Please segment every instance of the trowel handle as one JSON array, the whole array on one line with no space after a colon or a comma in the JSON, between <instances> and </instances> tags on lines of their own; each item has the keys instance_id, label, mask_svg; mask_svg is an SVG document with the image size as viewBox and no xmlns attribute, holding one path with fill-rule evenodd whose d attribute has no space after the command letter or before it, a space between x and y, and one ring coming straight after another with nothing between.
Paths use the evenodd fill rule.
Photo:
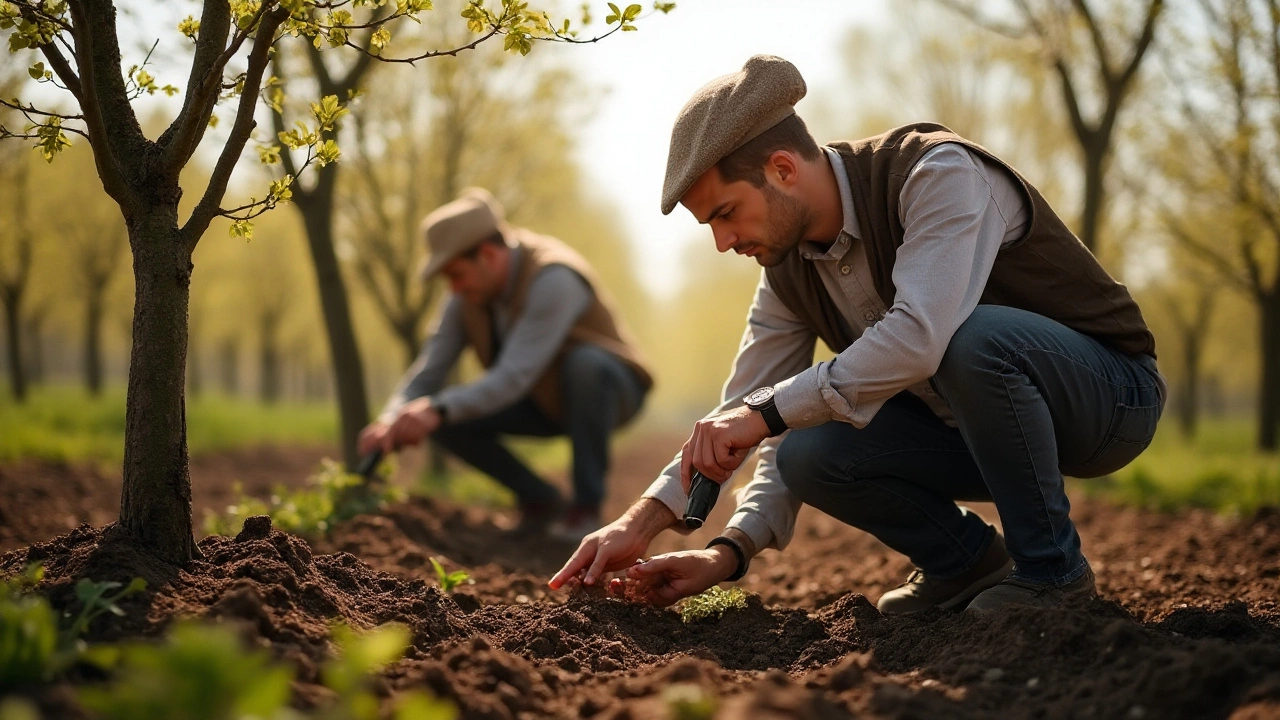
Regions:
<instances>
[{"instance_id":1,"label":"trowel handle","mask_svg":"<svg viewBox=\"0 0 1280 720\"><path fill-rule=\"evenodd\" d=\"M377 466L383 455L382 449L376 449L361 458L355 469L354 473L367 479L371 478Z\"/></svg>"},{"instance_id":2,"label":"trowel handle","mask_svg":"<svg viewBox=\"0 0 1280 720\"><path fill-rule=\"evenodd\" d=\"M690 492L684 519L685 526L693 531L702 526L716 503L720 490L720 484L708 478L695 468L692 475Z\"/></svg>"}]
</instances>

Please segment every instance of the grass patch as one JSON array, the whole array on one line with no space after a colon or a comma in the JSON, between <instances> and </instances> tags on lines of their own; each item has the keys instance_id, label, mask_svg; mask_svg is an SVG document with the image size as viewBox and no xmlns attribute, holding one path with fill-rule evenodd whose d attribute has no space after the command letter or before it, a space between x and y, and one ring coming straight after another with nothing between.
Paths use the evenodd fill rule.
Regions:
<instances>
[{"instance_id":1,"label":"grass patch","mask_svg":"<svg viewBox=\"0 0 1280 720\"><path fill-rule=\"evenodd\" d=\"M1193 440L1183 439L1175 422L1162 423L1151 446L1129 466L1108 477L1079 481L1088 493L1155 510L1170 511L1185 507L1204 508L1231 514L1248 514L1260 507L1280 505L1280 454L1262 454L1255 449L1256 431L1254 424L1246 420L1215 420L1202 423L1200 431Z\"/></svg>"},{"instance_id":2,"label":"grass patch","mask_svg":"<svg viewBox=\"0 0 1280 720\"><path fill-rule=\"evenodd\" d=\"M95 399L75 386L41 386L32 388L25 403L15 403L7 393L0 394L0 461L29 457L72 462L79 461L119 462L123 460L125 420L125 392L123 388L111 388ZM203 393L199 398L187 400L188 447L192 454L263 444L319 444L337 442L337 413L331 403L285 403L265 405L255 401Z\"/></svg>"}]
</instances>

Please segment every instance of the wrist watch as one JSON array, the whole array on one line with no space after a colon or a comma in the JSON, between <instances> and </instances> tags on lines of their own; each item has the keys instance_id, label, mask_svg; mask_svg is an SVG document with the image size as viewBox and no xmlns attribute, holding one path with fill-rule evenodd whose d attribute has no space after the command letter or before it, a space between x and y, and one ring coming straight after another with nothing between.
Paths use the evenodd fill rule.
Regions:
<instances>
[{"instance_id":1,"label":"wrist watch","mask_svg":"<svg viewBox=\"0 0 1280 720\"><path fill-rule=\"evenodd\" d=\"M776 406L774 397L775 393L773 386L767 386L755 390L745 396L744 401L747 407L754 411L760 412L768 427L770 433L769 437L776 437L788 429L786 424Z\"/></svg>"}]
</instances>

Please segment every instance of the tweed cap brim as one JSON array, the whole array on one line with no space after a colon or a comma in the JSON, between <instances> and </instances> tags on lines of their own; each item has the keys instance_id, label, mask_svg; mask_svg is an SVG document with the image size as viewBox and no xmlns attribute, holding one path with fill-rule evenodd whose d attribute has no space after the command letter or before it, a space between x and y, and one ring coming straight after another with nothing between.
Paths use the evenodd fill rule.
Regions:
<instances>
[{"instance_id":1,"label":"tweed cap brim","mask_svg":"<svg viewBox=\"0 0 1280 720\"><path fill-rule=\"evenodd\" d=\"M440 272L444 265L472 248L502 229L502 224L487 200L473 194L455 200L442 206L426 216L419 227L427 248L428 255L419 273L421 280L428 280Z\"/></svg>"},{"instance_id":2,"label":"tweed cap brim","mask_svg":"<svg viewBox=\"0 0 1280 720\"><path fill-rule=\"evenodd\" d=\"M740 71L716 78L698 90L680 111L673 127L662 195L662 214L669 214L693 184L709 169L727 155L794 113L794 106L806 93L806 85L798 70L789 62L776 56L756 55L748 59Z\"/></svg>"}]
</instances>

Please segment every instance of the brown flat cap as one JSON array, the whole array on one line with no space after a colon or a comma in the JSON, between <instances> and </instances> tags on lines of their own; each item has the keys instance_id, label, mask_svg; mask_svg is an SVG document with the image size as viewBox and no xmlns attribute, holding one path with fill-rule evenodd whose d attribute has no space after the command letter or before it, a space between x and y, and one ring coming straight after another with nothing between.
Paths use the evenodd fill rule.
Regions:
<instances>
[{"instance_id":1,"label":"brown flat cap","mask_svg":"<svg viewBox=\"0 0 1280 720\"><path fill-rule=\"evenodd\" d=\"M470 194L442 206L427 215L421 223L421 232L428 250L428 257L420 272L421 279L425 281L439 272L445 264L490 237L501 229L501 223L490 204L475 194Z\"/></svg>"},{"instance_id":2,"label":"brown flat cap","mask_svg":"<svg viewBox=\"0 0 1280 720\"><path fill-rule=\"evenodd\" d=\"M719 77L700 88L681 110L673 126L662 196L662 214L669 214L696 180L724 157L794 113L794 106L806 93L806 84L794 65L778 56L756 55L748 59L741 71Z\"/></svg>"}]
</instances>

